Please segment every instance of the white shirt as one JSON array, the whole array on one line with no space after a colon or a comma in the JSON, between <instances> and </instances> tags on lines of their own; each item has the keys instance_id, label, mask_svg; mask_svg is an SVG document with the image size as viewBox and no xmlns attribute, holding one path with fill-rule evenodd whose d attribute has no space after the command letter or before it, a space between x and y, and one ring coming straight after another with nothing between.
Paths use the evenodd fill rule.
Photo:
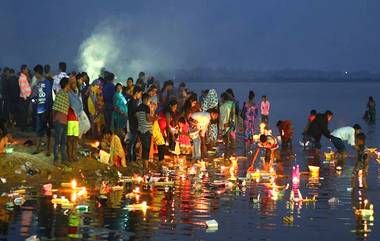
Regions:
<instances>
[{"instance_id":1,"label":"white shirt","mask_svg":"<svg viewBox=\"0 0 380 241\"><path fill-rule=\"evenodd\" d=\"M197 121L198 129L205 132L207 129L209 125L211 117L210 118L210 113L206 112L196 112L191 115L191 118Z\"/></svg>"},{"instance_id":2,"label":"white shirt","mask_svg":"<svg viewBox=\"0 0 380 241\"><path fill-rule=\"evenodd\" d=\"M61 89L60 84L61 79L67 77L65 78L69 78L69 76L64 72L60 72L58 75L54 76L54 80L52 90L53 88L53 92L58 93L59 90Z\"/></svg>"},{"instance_id":3,"label":"white shirt","mask_svg":"<svg viewBox=\"0 0 380 241\"><path fill-rule=\"evenodd\" d=\"M356 145L355 144L355 129L352 127L342 127L335 130L330 134L333 136L339 138L344 141L346 141L352 146Z\"/></svg>"}]
</instances>

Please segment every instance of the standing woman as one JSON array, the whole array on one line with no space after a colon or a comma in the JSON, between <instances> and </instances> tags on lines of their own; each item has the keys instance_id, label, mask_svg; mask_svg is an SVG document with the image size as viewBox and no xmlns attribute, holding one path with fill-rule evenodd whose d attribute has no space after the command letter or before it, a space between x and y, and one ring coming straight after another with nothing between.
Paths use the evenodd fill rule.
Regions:
<instances>
[{"instance_id":1,"label":"standing woman","mask_svg":"<svg viewBox=\"0 0 380 241\"><path fill-rule=\"evenodd\" d=\"M251 149L253 142L253 137L255 130L255 121L257 117L258 113L258 108L255 102L255 93L252 91L249 92L248 100L244 103L243 108L241 114L242 119L243 117L244 134L245 148L245 152L248 153Z\"/></svg>"},{"instance_id":2,"label":"standing woman","mask_svg":"<svg viewBox=\"0 0 380 241\"><path fill-rule=\"evenodd\" d=\"M67 158L69 162L76 161L76 151L78 143L80 131L79 128L79 115L83 110L83 105L81 99L80 93L77 87L77 80L81 78L81 74L75 75L71 74L69 81L70 90L69 91L69 107L67 121L68 119L67 126Z\"/></svg>"},{"instance_id":3,"label":"standing woman","mask_svg":"<svg viewBox=\"0 0 380 241\"><path fill-rule=\"evenodd\" d=\"M368 121L371 122L375 122L376 120L376 104L374 98L371 96L370 96L367 104L368 112Z\"/></svg>"},{"instance_id":4,"label":"standing woman","mask_svg":"<svg viewBox=\"0 0 380 241\"><path fill-rule=\"evenodd\" d=\"M206 92L205 92L203 97L203 101L201 103L201 110L204 112L208 111L206 112L217 114L218 112L218 104L219 102L217 93L215 89L211 89ZM217 140L218 136L218 120L216 119L211 118L210 124L207 133L207 143L209 147L214 148L216 145Z\"/></svg>"},{"instance_id":5,"label":"standing woman","mask_svg":"<svg viewBox=\"0 0 380 241\"><path fill-rule=\"evenodd\" d=\"M113 109L111 127L111 131L118 135L120 139L124 139L124 131L125 129L128 116L127 100L126 99L122 93L123 87L120 83L117 83L115 87L115 93L113 99Z\"/></svg>"}]
</instances>

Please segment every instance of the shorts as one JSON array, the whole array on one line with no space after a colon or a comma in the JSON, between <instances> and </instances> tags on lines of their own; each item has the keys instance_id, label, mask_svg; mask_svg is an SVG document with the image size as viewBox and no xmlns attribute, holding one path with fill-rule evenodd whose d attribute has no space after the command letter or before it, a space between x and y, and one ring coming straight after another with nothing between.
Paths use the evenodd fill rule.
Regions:
<instances>
[{"instance_id":1,"label":"shorts","mask_svg":"<svg viewBox=\"0 0 380 241\"><path fill-rule=\"evenodd\" d=\"M67 136L74 136L79 137L79 121L68 121L67 128Z\"/></svg>"},{"instance_id":2,"label":"shorts","mask_svg":"<svg viewBox=\"0 0 380 241\"><path fill-rule=\"evenodd\" d=\"M50 129L51 125L50 120L50 115L48 111L45 112L37 114L36 121L36 133L38 137L43 137L46 133L46 135L50 135Z\"/></svg>"}]
</instances>

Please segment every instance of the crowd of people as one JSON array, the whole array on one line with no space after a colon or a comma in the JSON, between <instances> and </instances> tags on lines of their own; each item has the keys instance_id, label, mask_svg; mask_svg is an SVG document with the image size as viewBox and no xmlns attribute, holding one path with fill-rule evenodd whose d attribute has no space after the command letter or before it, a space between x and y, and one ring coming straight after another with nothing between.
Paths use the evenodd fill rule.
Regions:
<instances>
[{"instance_id":1,"label":"crowd of people","mask_svg":"<svg viewBox=\"0 0 380 241\"><path fill-rule=\"evenodd\" d=\"M280 148L291 148L293 140L293 129L291 120L278 120L277 125L281 145L268 129L271 104L267 95L262 95L260 103L256 103L256 94L251 90L241 109L232 89L228 89L219 95L215 89L205 89L200 95L186 88L186 83L180 83L177 87L172 80L165 81L161 86L158 80L152 76L145 76L145 72L140 72L136 80L129 76L125 84L116 82L114 74L103 69L96 80L90 80L86 72L74 72L68 73L66 63L62 62L58 64L59 73L54 76L49 65L36 65L31 72L27 65L22 65L18 74L14 69L4 68L1 73L0 91L1 137L2 152L7 143L8 127L18 127L22 132L32 127L36 134L34 154L41 153L44 142L47 157L51 155L51 147L53 147L54 164L69 164L76 161L78 144L83 137L89 137L101 140L100 148L109 155L108 164L126 168L127 164L141 160L144 166L157 155L158 161L163 161L166 153L175 156L184 155L195 161L200 160L216 150L218 142L222 142L224 147L224 157L228 158L235 155L238 132L241 128L247 156L252 150L252 146L256 142L268 152L268 159L273 159L273 152ZM361 128L357 123L352 127L342 127L330 133L328 125L334 114L330 111L322 113L312 110L308 119L308 123L304 130L303 145L319 150L321 146L321 137L324 136L330 140L342 156L346 150L343 140L354 146ZM370 96L365 117L370 121L376 120L376 105L374 99ZM366 140L362 133L359 140ZM51 136L55 141L51 145Z\"/></svg>"}]
</instances>

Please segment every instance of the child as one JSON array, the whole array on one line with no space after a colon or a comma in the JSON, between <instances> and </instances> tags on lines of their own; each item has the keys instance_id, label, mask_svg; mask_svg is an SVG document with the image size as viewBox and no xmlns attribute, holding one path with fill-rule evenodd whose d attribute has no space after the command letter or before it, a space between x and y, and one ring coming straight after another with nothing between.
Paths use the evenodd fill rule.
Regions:
<instances>
[{"instance_id":1,"label":"child","mask_svg":"<svg viewBox=\"0 0 380 241\"><path fill-rule=\"evenodd\" d=\"M200 131L198 128L198 126L195 120L194 120L190 122L190 136L192 140L192 160L195 161L200 160L201 158L201 144Z\"/></svg>"},{"instance_id":2,"label":"child","mask_svg":"<svg viewBox=\"0 0 380 241\"><path fill-rule=\"evenodd\" d=\"M358 133L360 134L356 135L356 141L355 139L357 151L357 158L352 174L352 178L351 180L353 189L355 186L356 188L356 179L360 187L367 188L366 179L366 175L368 171L368 162L369 156L367 152L366 151L365 145L366 139L366 135L363 133Z\"/></svg>"},{"instance_id":3,"label":"child","mask_svg":"<svg viewBox=\"0 0 380 241\"><path fill-rule=\"evenodd\" d=\"M270 135L261 135L259 141L258 146L265 149L265 160L267 164L269 161L269 165L272 166L274 162L275 157L277 153L278 145L277 139Z\"/></svg>"},{"instance_id":4,"label":"child","mask_svg":"<svg viewBox=\"0 0 380 241\"><path fill-rule=\"evenodd\" d=\"M264 123L268 124L269 123L269 119L270 103L266 95L264 95L262 96L261 107L261 121Z\"/></svg>"},{"instance_id":5,"label":"child","mask_svg":"<svg viewBox=\"0 0 380 241\"><path fill-rule=\"evenodd\" d=\"M214 149L216 146L216 144L218 136L218 121L219 113L217 108L214 108L208 111L210 114L211 118L208 130L207 131L207 142L209 146L209 148Z\"/></svg>"},{"instance_id":6,"label":"child","mask_svg":"<svg viewBox=\"0 0 380 241\"><path fill-rule=\"evenodd\" d=\"M160 128L159 122L160 121L156 120L153 122L152 133L153 139L155 144L157 145L158 153L158 158L159 162L162 162L164 160L165 150L165 141L164 136Z\"/></svg>"},{"instance_id":7,"label":"child","mask_svg":"<svg viewBox=\"0 0 380 241\"><path fill-rule=\"evenodd\" d=\"M198 133L200 144L200 150L196 150L199 148L197 146L195 150L200 151L200 156L201 158L205 156L207 150L206 145L206 135L210 122L211 118L211 114L207 112L196 112L191 115L192 125L194 126L193 129L199 131L199 135ZM197 141L195 144L198 145Z\"/></svg>"},{"instance_id":8,"label":"child","mask_svg":"<svg viewBox=\"0 0 380 241\"><path fill-rule=\"evenodd\" d=\"M191 144L191 140L189 134L189 128L190 128L189 124L184 117L181 117L179 120L179 136L178 140L180 145L181 153L182 155L186 155L191 154L192 147Z\"/></svg>"},{"instance_id":9,"label":"child","mask_svg":"<svg viewBox=\"0 0 380 241\"><path fill-rule=\"evenodd\" d=\"M255 122L257 115L258 109L256 104L255 103L255 94L252 90L249 93L248 101L244 103L243 108L241 114L242 119L243 117L244 132L245 152L248 153L251 149L253 138L253 137L255 130Z\"/></svg>"},{"instance_id":10,"label":"child","mask_svg":"<svg viewBox=\"0 0 380 241\"><path fill-rule=\"evenodd\" d=\"M277 126L280 134L281 140L281 144L282 148L291 148L292 146L293 135L293 131L292 122L289 120L281 120L277 122Z\"/></svg>"}]
</instances>

